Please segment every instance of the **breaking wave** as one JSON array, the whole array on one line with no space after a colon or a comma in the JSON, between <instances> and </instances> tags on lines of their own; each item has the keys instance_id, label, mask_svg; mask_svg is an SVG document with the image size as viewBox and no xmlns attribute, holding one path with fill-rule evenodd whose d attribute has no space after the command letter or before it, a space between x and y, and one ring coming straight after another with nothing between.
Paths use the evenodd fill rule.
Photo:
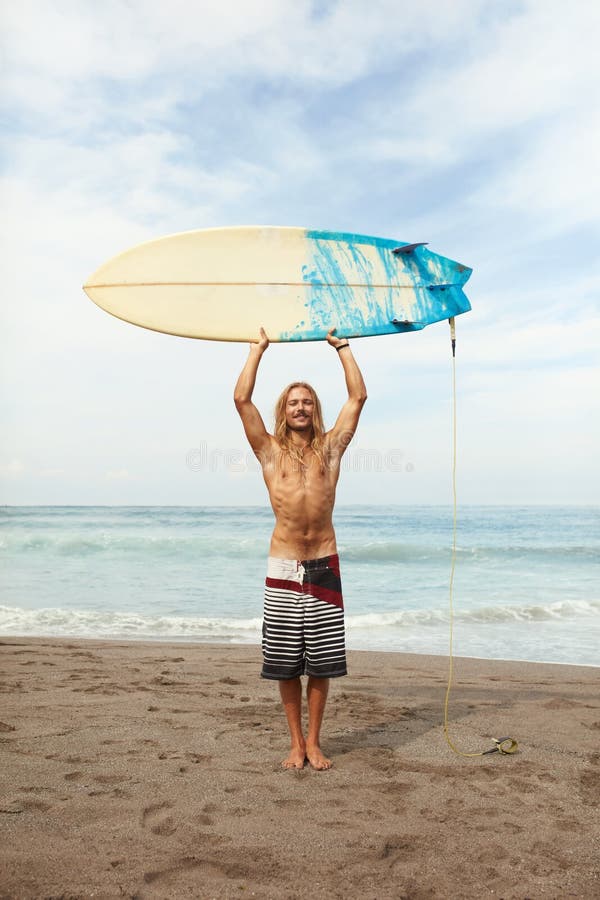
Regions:
<instances>
[{"instance_id":1,"label":"breaking wave","mask_svg":"<svg viewBox=\"0 0 600 900\"><path fill-rule=\"evenodd\" d=\"M145 615L130 612L106 611L102 612L72 609L50 608L31 610L0 605L0 632L6 635L73 636L96 638L173 639L224 642L260 642L261 618L208 617ZM600 601L561 601L545 605L493 606L457 611L454 617L456 622L494 626L499 623L530 623L600 617ZM428 610L400 610L346 616L347 631L359 630L364 631L385 629L400 632L406 629L445 627L449 620L448 609Z\"/></svg>"}]
</instances>

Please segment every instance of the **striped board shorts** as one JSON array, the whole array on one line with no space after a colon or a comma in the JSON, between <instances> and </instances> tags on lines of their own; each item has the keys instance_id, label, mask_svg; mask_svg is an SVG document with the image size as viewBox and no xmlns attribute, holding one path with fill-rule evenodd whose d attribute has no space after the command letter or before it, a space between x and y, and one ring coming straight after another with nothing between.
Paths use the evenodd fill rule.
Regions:
<instances>
[{"instance_id":1,"label":"striped board shorts","mask_svg":"<svg viewBox=\"0 0 600 900\"><path fill-rule=\"evenodd\" d=\"M338 555L334 555L312 560L291 560L269 557L266 577L262 639L263 659L262 677L275 680L293 679L303 674L323 678L339 677L347 674L345 648L344 614Z\"/></svg>"}]
</instances>

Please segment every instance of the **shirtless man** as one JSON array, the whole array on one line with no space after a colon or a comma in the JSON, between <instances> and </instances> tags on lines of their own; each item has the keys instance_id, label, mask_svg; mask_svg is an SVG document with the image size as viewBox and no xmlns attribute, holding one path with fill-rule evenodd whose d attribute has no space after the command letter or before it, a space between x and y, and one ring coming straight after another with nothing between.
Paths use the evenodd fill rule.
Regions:
<instances>
[{"instance_id":1,"label":"shirtless man","mask_svg":"<svg viewBox=\"0 0 600 900\"><path fill-rule=\"evenodd\" d=\"M269 434L252 399L259 363L270 342L261 327L259 340L251 344L248 358L236 384L234 397L249 443L260 462L275 517L266 578L263 630L263 677L278 681L291 739L291 752L283 762L285 768L303 769L306 759L314 769L329 769L331 764L320 749L320 731L331 677L346 675L343 605L335 534L332 517L341 459L355 431L366 397L366 387L347 340L339 339L331 328L326 340L339 354L349 395L331 431L324 432L319 400L311 387L297 382L284 390L276 407L275 435ZM302 693L301 674L307 674L308 731L305 739L302 727Z\"/></svg>"}]
</instances>

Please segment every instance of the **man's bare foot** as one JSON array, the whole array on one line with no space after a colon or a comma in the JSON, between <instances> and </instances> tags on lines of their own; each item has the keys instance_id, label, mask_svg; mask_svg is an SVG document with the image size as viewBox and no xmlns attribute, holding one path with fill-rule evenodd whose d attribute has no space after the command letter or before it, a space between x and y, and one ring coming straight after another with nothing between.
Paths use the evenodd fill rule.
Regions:
<instances>
[{"instance_id":1,"label":"man's bare foot","mask_svg":"<svg viewBox=\"0 0 600 900\"><path fill-rule=\"evenodd\" d=\"M306 756L312 768L318 770L326 770L331 768L332 764L331 760L325 757L318 745L311 747L307 747L306 752Z\"/></svg>"},{"instance_id":2,"label":"man's bare foot","mask_svg":"<svg viewBox=\"0 0 600 900\"><path fill-rule=\"evenodd\" d=\"M306 761L306 753L304 747L293 747L290 752L289 756L282 762L282 766L287 769L294 768L299 769L303 769Z\"/></svg>"}]
</instances>

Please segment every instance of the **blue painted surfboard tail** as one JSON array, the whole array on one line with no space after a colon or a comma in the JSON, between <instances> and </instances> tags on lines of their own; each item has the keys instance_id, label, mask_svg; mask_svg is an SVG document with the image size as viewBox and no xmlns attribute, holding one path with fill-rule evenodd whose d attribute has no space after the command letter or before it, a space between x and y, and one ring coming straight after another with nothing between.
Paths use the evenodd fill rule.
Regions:
<instances>
[{"instance_id":1,"label":"blue painted surfboard tail","mask_svg":"<svg viewBox=\"0 0 600 900\"><path fill-rule=\"evenodd\" d=\"M469 311L471 306L462 288L473 270L469 267L431 251L423 244L408 244L402 241L343 232L308 230L306 234L306 260L302 273L305 290L305 316L294 331L283 332L278 339L286 341L322 340L333 325L341 336L358 337L420 330L428 325Z\"/></svg>"}]
</instances>

